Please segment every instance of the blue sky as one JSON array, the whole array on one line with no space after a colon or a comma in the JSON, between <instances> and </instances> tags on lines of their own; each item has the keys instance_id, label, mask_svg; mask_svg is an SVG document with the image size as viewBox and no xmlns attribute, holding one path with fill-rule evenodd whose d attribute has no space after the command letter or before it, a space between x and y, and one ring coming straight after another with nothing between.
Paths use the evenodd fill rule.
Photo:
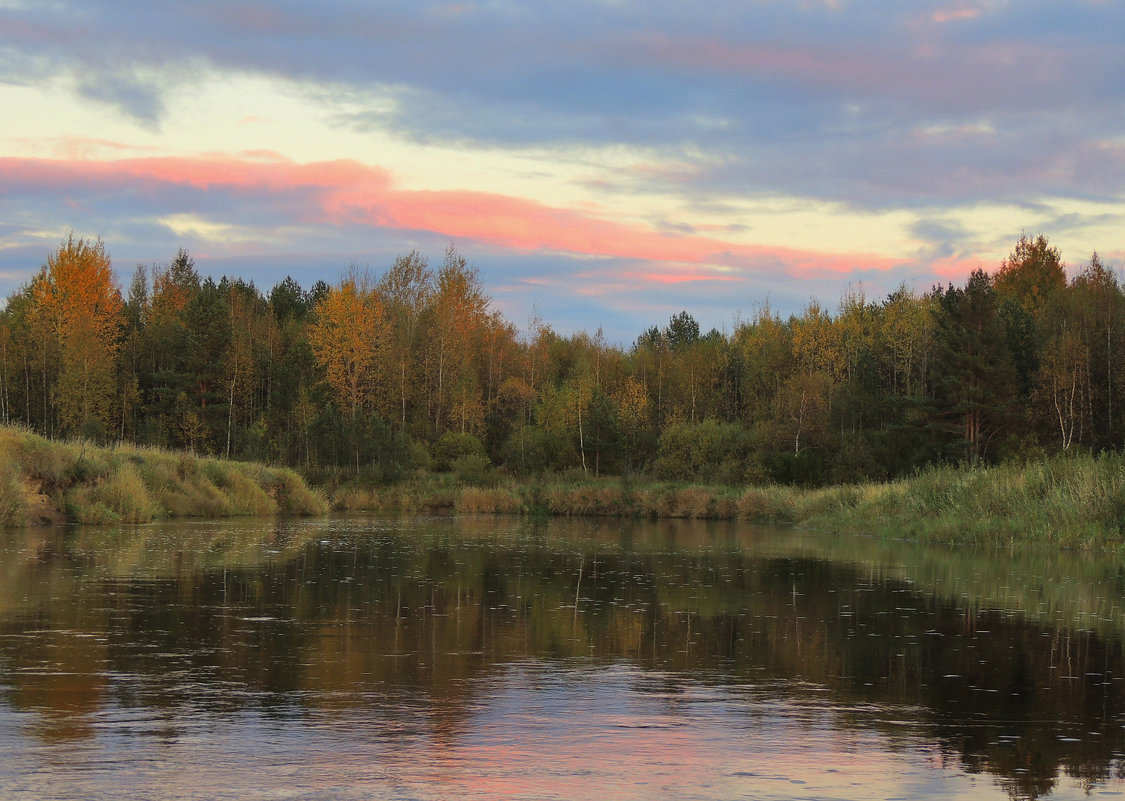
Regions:
<instances>
[{"instance_id":1,"label":"blue sky","mask_svg":"<svg viewBox=\"0 0 1125 801\"><path fill-rule=\"evenodd\" d=\"M266 289L289 273L303 283L336 279L351 262L380 270L413 248L438 261L450 240L477 266L498 307L518 325L535 309L560 331L600 327L620 342L685 307L705 325L725 326L763 306L794 313L813 296L831 308L849 283L878 298L904 282L921 290L1000 263L1021 233L1046 233L1075 267L1096 249L1112 267L1121 267L1125 210L1125 4L1110 2L708 2L379 2L169 3L0 0L0 103L10 112L0 130L0 294L17 290L68 232L103 238L124 281L138 263L165 262L186 246L206 273L245 275Z\"/></svg>"}]
</instances>

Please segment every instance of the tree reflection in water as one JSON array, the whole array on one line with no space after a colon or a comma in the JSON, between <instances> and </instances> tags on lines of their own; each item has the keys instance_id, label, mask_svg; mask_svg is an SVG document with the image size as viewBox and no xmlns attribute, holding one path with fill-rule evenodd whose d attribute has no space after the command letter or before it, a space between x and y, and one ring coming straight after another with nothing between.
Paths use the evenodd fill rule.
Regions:
<instances>
[{"instance_id":1,"label":"tree reflection in water","mask_svg":"<svg viewBox=\"0 0 1125 801\"><path fill-rule=\"evenodd\" d=\"M280 721L368 712L373 738L423 733L439 747L457 742L489 700L481 695L490 677L520 665L638 668L633 690L674 700L685 688L711 688L741 703L748 717L781 701L839 732L877 732L890 751L930 743L938 764L992 777L1013 798L1037 798L1053 792L1064 773L1089 791L1121 778L1125 715L1121 572L1105 562L1060 555L953 551L730 524L464 520L390 521L355 518L325 522L163 525L124 530L28 531L7 533L0 542L0 697L10 709L34 712L32 731L42 743L78 742L95 736L91 722L106 706L155 712L151 735L175 739L185 708L213 720L250 711Z\"/></svg>"}]
</instances>

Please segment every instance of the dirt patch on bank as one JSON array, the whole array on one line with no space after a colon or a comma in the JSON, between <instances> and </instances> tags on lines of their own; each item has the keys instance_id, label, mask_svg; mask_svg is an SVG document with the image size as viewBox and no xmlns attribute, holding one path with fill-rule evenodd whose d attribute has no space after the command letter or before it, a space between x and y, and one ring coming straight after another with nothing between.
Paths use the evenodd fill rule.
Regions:
<instances>
[{"instance_id":1,"label":"dirt patch on bank","mask_svg":"<svg viewBox=\"0 0 1125 801\"><path fill-rule=\"evenodd\" d=\"M67 522L65 514L55 506L50 497L42 492L42 482L25 481L25 516L28 525L61 525Z\"/></svg>"}]
</instances>

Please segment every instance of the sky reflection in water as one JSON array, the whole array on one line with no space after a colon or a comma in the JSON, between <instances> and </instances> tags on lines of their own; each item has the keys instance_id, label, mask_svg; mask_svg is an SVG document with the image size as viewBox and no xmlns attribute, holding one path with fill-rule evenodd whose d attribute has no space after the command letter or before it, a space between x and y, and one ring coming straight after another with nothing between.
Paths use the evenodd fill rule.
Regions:
<instances>
[{"instance_id":1,"label":"sky reflection in water","mask_svg":"<svg viewBox=\"0 0 1125 801\"><path fill-rule=\"evenodd\" d=\"M565 798L1070 798L1120 794L1125 721L1122 574L1112 563L1064 554L957 551L727 524L396 520L352 518L333 521L164 524L125 530L23 531L0 536L0 798Z\"/></svg>"}]
</instances>

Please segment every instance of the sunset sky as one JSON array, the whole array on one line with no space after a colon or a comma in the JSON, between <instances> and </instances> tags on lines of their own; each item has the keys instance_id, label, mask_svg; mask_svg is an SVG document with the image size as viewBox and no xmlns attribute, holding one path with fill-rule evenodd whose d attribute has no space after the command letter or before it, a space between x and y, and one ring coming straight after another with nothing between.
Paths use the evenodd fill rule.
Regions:
<instances>
[{"instance_id":1,"label":"sunset sky","mask_svg":"<svg viewBox=\"0 0 1125 801\"><path fill-rule=\"evenodd\" d=\"M893 3L853 0L682 3L603 0L465 2L290 0L269 3L0 0L0 297L19 288L67 233L104 239L123 283L139 263L165 262L186 246L203 274L243 276L266 290L289 273L305 286L319 278L334 282L352 262L381 272L398 255L417 248L436 265L450 240L476 265L499 309L521 326L534 308L560 332L600 327L621 343L685 307L706 326L722 326L763 306L795 313L813 296L832 308L851 281L879 298L903 282L921 289L997 265L1021 233L1046 233L1073 267L1097 250L1114 269L1125 259L1125 3L963 0Z\"/></svg>"}]
</instances>

